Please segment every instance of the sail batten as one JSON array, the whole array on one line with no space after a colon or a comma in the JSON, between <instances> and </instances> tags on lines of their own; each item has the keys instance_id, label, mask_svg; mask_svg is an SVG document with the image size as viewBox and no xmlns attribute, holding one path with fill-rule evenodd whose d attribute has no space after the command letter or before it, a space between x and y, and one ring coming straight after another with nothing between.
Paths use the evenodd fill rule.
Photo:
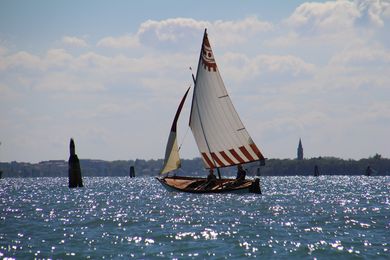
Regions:
<instances>
[{"instance_id":1,"label":"sail batten","mask_svg":"<svg viewBox=\"0 0 390 260\"><path fill-rule=\"evenodd\" d=\"M223 167L265 159L252 140L235 109L233 104L226 89L216 63L207 35L207 31L205 31L202 44L200 57L195 81L194 94L192 101L190 120L190 126L192 131L200 153L205 164L206 168Z\"/></svg>"}]
</instances>

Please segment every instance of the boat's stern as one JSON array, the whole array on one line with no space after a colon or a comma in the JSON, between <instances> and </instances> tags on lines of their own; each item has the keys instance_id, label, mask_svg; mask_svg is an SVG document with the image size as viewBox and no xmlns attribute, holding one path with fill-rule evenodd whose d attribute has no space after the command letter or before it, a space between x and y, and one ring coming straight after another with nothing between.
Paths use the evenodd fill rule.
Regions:
<instances>
[{"instance_id":1,"label":"boat's stern","mask_svg":"<svg viewBox=\"0 0 390 260\"><path fill-rule=\"evenodd\" d=\"M250 187L249 188L249 192L259 194L261 194L260 181L260 179L259 178L255 178Z\"/></svg>"}]
</instances>

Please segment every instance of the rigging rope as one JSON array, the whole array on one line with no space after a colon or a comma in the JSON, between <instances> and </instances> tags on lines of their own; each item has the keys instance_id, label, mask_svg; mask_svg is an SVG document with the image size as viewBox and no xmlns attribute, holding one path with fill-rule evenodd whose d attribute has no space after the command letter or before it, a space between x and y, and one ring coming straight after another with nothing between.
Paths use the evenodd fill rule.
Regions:
<instances>
[{"instance_id":1,"label":"rigging rope","mask_svg":"<svg viewBox=\"0 0 390 260\"><path fill-rule=\"evenodd\" d=\"M185 135L183 136L185 137L183 137L178 149L179 152L184 142L190 128L188 125Z\"/></svg>"}]
</instances>

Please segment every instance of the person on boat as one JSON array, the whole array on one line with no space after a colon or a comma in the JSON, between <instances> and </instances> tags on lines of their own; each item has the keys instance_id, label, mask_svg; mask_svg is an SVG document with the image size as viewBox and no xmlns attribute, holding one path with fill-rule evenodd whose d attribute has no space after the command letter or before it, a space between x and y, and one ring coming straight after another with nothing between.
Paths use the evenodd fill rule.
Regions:
<instances>
[{"instance_id":1,"label":"person on boat","mask_svg":"<svg viewBox=\"0 0 390 260\"><path fill-rule=\"evenodd\" d=\"M207 177L207 181L209 182L210 181L215 181L216 180L216 176L214 174L213 169L210 168L209 173Z\"/></svg>"},{"instance_id":2,"label":"person on boat","mask_svg":"<svg viewBox=\"0 0 390 260\"><path fill-rule=\"evenodd\" d=\"M207 189L211 189L216 183L217 178L216 177L214 174L213 170L214 169L210 168L209 173L207 177L206 183L201 186L201 188L207 190Z\"/></svg>"},{"instance_id":3,"label":"person on boat","mask_svg":"<svg viewBox=\"0 0 390 260\"><path fill-rule=\"evenodd\" d=\"M241 164L238 164L237 167L237 171L236 180L239 181L244 181L246 176L246 172L243 168Z\"/></svg>"}]
</instances>

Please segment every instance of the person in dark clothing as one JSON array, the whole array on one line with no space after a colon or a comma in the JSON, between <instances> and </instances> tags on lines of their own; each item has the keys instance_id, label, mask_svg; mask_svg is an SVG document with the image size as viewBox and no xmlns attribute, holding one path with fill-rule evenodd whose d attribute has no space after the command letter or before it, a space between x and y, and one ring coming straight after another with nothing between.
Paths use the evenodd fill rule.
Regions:
<instances>
[{"instance_id":1,"label":"person in dark clothing","mask_svg":"<svg viewBox=\"0 0 390 260\"><path fill-rule=\"evenodd\" d=\"M245 180L246 175L246 171L243 168L241 164L237 165L237 173L236 180L242 181Z\"/></svg>"},{"instance_id":2,"label":"person in dark clothing","mask_svg":"<svg viewBox=\"0 0 390 260\"><path fill-rule=\"evenodd\" d=\"M216 178L216 177L213 172L213 169L211 169L210 168L209 173L207 177L207 181L211 181L214 180L215 182Z\"/></svg>"},{"instance_id":3,"label":"person in dark clothing","mask_svg":"<svg viewBox=\"0 0 390 260\"><path fill-rule=\"evenodd\" d=\"M209 173L207 177L206 183L205 183L199 187L202 189L206 189L204 190L211 189L216 183L216 181L217 179L213 172L213 169L211 169L210 168Z\"/></svg>"}]
</instances>

